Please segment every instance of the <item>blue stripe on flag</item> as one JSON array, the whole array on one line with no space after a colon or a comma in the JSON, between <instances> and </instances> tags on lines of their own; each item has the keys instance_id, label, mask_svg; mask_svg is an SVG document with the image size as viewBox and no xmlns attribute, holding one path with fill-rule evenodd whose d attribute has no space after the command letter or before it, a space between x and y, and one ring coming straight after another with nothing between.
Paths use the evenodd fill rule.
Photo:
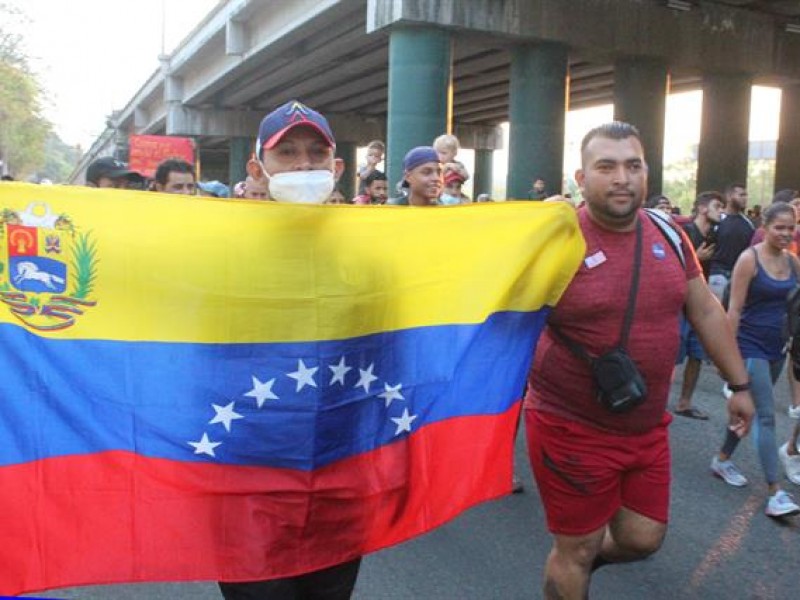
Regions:
<instances>
[{"instance_id":1,"label":"blue stripe on flag","mask_svg":"<svg viewBox=\"0 0 800 600\"><path fill-rule=\"evenodd\" d=\"M494 314L482 324L430 326L337 341L249 344L208 344L44 339L14 325L0 324L0 345L4 366L0 386L3 408L0 414L0 466L53 457L121 449L164 459L246 465L261 465L310 470L403 438L428 424L459 416L504 413L521 394L534 345L549 309L531 313L503 312Z\"/></svg>"}]
</instances>

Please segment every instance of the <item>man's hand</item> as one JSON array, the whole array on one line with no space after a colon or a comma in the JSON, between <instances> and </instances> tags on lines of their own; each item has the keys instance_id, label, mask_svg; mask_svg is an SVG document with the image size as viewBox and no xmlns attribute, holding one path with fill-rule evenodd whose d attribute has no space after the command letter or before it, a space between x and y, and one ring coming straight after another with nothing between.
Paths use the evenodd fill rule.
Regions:
<instances>
[{"instance_id":1,"label":"man's hand","mask_svg":"<svg viewBox=\"0 0 800 600\"><path fill-rule=\"evenodd\" d=\"M716 248L716 244L708 244L704 241L696 250L696 254L698 259L701 263L710 260L713 255Z\"/></svg>"},{"instance_id":2,"label":"man's hand","mask_svg":"<svg viewBox=\"0 0 800 600\"><path fill-rule=\"evenodd\" d=\"M735 392L728 401L729 425L729 429L740 438L746 436L750 429L755 412L754 404L749 391Z\"/></svg>"}]
</instances>

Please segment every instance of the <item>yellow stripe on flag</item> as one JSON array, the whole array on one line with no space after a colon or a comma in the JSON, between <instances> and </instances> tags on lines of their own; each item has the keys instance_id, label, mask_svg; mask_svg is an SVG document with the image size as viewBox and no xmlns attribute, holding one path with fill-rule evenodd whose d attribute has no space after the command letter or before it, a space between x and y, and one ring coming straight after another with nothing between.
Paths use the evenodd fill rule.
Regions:
<instances>
[{"instance_id":1,"label":"yellow stripe on flag","mask_svg":"<svg viewBox=\"0 0 800 600\"><path fill-rule=\"evenodd\" d=\"M496 311L531 311L555 303L583 258L584 247L573 209L565 203L516 202L422 209L406 207L307 206L70 187L0 184L0 206L3 236L0 240L0 322L23 324L29 319L73 321L60 329L32 328L39 335L70 339L142 340L209 343L332 340L385 331L453 323L478 323ZM47 274L48 262L24 258L29 249L11 245L8 233L23 220L39 229L39 256L65 263L70 284L64 293L34 292L17 289L58 284ZM90 292L75 300L78 274L85 284L91 267ZM41 311L43 303L50 306L48 315L27 317L19 312ZM46 241L63 252L46 252ZM58 243L49 233L72 239Z\"/></svg>"}]
</instances>

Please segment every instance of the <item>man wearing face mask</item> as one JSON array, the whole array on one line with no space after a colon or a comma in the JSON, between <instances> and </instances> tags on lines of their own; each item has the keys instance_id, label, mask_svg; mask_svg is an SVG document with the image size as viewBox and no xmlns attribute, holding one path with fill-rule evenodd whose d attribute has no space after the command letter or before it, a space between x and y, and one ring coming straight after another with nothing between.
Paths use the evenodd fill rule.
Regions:
<instances>
[{"instance_id":1,"label":"man wearing face mask","mask_svg":"<svg viewBox=\"0 0 800 600\"><path fill-rule=\"evenodd\" d=\"M267 199L285 202L322 204L330 195L344 168L343 160L334 158L335 141L328 123L324 116L297 101L290 101L267 115L261 122L256 149L257 160L253 159L247 165L248 174L256 180L267 180ZM350 598L355 585L361 560L357 559L307 574L270 580L243 582L219 582L220 588L225 600L346 600Z\"/></svg>"},{"instance_id":2,"label":"man wearing face mask","mask_svg":"<svg viewBox=\"0 0 800 600\"><path fill-rule=\"evenodd\" d=\"M292 100L268 114L260 124L256 148L257 161L253 159L248 165L248 174L255 179L267 178L267 198L283 202L322 204L329 197L344 169L344 162L334 157L335 145L333 134L325 117L298 101Z\"/></svg>"}]
</instances>

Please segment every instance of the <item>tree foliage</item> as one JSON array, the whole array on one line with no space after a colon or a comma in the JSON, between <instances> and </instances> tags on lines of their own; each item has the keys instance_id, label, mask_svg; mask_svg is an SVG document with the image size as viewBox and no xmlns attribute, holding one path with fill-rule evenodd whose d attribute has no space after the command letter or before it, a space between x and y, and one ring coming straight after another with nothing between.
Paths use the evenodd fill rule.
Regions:
<instances>
[{"instance_id":1,"label":"tree foliage","mask_svg":"<svg viewBox=\"0 0 800 600\"><path fill-rule=\"evenodd\" d=\"M8 170L17 178L23 178L45 167L47 163L46 142L53 135L51 125L42 113L44 94L35 74L31 70L19 34L14 31L13 24L24 22L24 17L17 9L0 1L0 160L4 161Z\"/></svg>"}]
</instances>

